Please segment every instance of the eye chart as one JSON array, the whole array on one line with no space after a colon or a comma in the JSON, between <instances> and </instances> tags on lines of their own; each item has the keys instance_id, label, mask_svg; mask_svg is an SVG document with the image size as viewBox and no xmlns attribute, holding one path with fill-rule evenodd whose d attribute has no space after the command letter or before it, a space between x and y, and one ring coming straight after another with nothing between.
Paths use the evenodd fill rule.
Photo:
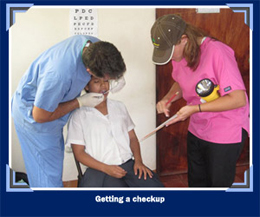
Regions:
<instances>
[{"instance_id":1,"label":"eye chart","mask_svg":"<svg viewBox=\"0 0 260 217\"><path fill-rule=\"evenodd\" d=\"M70 11L70 34L71 36L76 35L86 35L95 36L97 37L98 30L97 25L97 9L87 8L71 8Z\"/></svg>"}]
</instances>

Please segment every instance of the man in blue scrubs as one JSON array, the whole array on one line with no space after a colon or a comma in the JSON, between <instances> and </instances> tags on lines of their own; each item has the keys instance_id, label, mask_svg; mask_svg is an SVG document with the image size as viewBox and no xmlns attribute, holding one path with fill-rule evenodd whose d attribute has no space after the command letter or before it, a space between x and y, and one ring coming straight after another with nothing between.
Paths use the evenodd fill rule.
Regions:
<instances>
[{"instance_id":1,"label":"man in blue scrubs","mask_svg":"<svg viewBox=\"0 0 260 217\"><path fill-rule=\"evenodd\" d=\"M126 69L124 61L120 53L114 45L110 43L101 41L94 37L80 35L71 37L55 45L44 52L32 63L22 78L15 93L13 95L11 108L15 126L21 146L27 174L28 175L30 187L62 187L62 176L64 153L63 128L69 117L71 111L82 106L89 106L94 107L103 101L103 93L79 95L89 81L91 75L108 79L117 79L123 76Z\"/></svg>"}]
</instances>

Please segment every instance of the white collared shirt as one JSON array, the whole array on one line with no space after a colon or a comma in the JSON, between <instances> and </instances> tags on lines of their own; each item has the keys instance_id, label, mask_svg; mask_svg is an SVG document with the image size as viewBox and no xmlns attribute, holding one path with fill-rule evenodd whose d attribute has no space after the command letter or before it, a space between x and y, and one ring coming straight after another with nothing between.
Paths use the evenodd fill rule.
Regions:
<instances>
[{"instance_id":1,"label":"white collared shirt","mask_svg":"<svg viewBox=\"0 0 260 217\"><path fill-rule=\"evenodd\" d=\"M108 114L109 115L105 116L95 108L85 107L81 107L80 109L76 109L72 114L68 124L67 144L71 144L84 145L86 153L87 153L97 160L104 163L111 165L119 165L123 163L132 158L132 152L130 148L130 140L128 132L132 130L135 126L126 108L123 103L115 100L107 99Z\"/></svg>"}]
</instances>

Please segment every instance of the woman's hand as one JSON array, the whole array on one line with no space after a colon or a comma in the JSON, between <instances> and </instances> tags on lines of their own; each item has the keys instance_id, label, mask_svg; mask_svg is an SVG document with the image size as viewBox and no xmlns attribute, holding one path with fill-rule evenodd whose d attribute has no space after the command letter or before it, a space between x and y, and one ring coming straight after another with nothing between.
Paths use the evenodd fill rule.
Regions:
<instances>
[{"instance_id":1,"label":"woman's hand","mask_svg":"<svg viewBox=\"0 0 260 217\"><path fill-rule=\"evenodd\" d=\"M167 104L167 102L170 100L166 98L163 98L162 100L158 102L156 106L158 114L164 113L166 117L169 117L169 113L170 113L169 107L171 106L171 103Z\"/></svg>"},{"instance_id":2,"label":"woman's hand","mask_svg":"<svg viewBox=\"0 0 260 217\"><path fill-rule=\"evenodd\" d=\"M164 113L166 117L169 117L169 113L170 113L169 109L172 103L176 101L181 98L182 98L182 91L178 83L176 81L172 86L168 93L163 97L163 99L158 102L157 105L156 104L158 114Z\"/></svg>"},{"instance_id":3,"label":"woman's hand","mask_svg":"<svg viewBox=\"0 0 260 217\"><path fill-rule=\"evenodd\" d=\"M104 172L110 176L117 178L121 178L125 176L127 172L122 168L120 166L114 165L106 165L106 167L104 171Z\"/></svg>"},{"instance_id":4,"label":"woman's hand","mask_svg":"<svg viewBox=\"0 0 260 217\"><path fill-rule=\"evenodd\" d=\"M193 114L197 112L199 112L199 108L198 105L187 105L183 107L176 113L177 115L177 117L171 121L166 124L166 127L170 125L180 121L184 121L188 118Z\"/></svg>"},{"instance_id":5,"label":"woman's hand","mask_svg":"<svg viewBox=\"0 0 260 217\"><path fill-rule=\"evenodd\" d=\"M142 175L144 175L144 180L148 179L147 178L147 174L151 179L153 176L153 175L151 171L141 162L137 161L135 161L134 168L134 172L136 176L137 174L139 179L141 179Z\"/></svg>"}]
</instances>

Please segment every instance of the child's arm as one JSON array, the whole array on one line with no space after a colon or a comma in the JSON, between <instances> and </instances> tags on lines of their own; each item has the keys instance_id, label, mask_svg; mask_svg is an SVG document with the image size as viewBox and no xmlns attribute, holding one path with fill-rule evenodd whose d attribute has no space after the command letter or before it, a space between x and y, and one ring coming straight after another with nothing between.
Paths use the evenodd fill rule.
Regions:
<instances>
[{"instance_id":1,"label":"child's arm","mask_svg":"<svg viewBox=\"0 0 260 217\"><path fill-rule=\"evenodd\" d=\"M88 167L98 170L107 174L113 177L117 178L121 178L125 176L127 172L123 169L120 167L116 165L108 165L98 161L85 152L85 146L82 145L72 144L71 143L73 152L77 160L78 161Z\"/></svg>"},{"instance_id":2,"label":"child's arm","mask_svg":"<svg viewBox=\"0 0 260 217\"><path fill-rule=\"evenodd\" d=\"M139 180L142 176L143 173L144 175L144 179L146 180L148 174L151 179L152 177L152 172L143 164L141 155L139 142L136 135L134 130L130 130L132 131L129 131L130 143L130 147L133 153L135 161L134 169L135 175L137 175L139 169Z\"/></svg>"}]
</instances>

